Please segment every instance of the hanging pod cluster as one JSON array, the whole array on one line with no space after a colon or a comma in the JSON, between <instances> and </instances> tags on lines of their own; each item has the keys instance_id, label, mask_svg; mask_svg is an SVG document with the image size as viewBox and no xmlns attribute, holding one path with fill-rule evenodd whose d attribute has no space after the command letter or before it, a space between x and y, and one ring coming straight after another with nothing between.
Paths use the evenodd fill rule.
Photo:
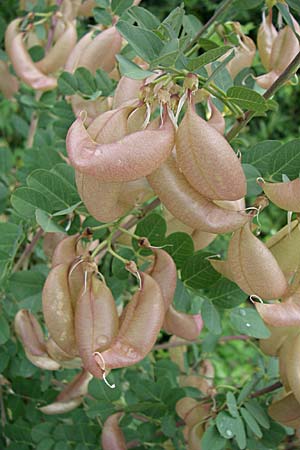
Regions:
<instances>
[{"instance_id":1,"label":"hanging pod cluster","mask_svg":"<svg viewBox=\"0 0 300 450\"><path fill-rule=\"evenodd\" d=\"M267 89L272 85L291 62L299 51L300 47L295 31L299 36L300 29L299 25L295 19L290 15L293 22L294 30L288 25L285 26L278 31L277 31L272 22L272 9L270 9L268 16L263 13L263 19L258 31L257 40L258 49L262 64L267 71L267 73L256 78L256 82L263 88Z\"/></svg>"}]
</instances>

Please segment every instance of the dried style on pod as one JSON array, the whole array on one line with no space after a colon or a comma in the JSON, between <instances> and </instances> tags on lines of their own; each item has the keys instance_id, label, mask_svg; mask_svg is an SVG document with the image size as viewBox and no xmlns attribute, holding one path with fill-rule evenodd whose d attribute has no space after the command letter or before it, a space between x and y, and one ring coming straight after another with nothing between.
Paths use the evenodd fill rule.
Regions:
<instances>
[{"instance_id":1,"label":"dried style on pod","mask_svg":"<svg viewBox=\"0 0 300 450\"><path fill-rule=\"evenodd\" d=\"M279 303L265 304L266 303L255 302L256 309L264 321L269 325L276 327L300 326L300 292L296 292L290 297L283 302Z\"/></svg>"}]
</instances>

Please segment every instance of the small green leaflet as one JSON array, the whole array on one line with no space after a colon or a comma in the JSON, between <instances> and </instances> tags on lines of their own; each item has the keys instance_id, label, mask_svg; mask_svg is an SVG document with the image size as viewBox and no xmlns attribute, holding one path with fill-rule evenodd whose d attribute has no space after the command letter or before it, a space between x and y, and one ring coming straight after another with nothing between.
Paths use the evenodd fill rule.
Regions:
<instances>
[{"instance_id":1,"label":"small green leaflet","mask_svg":"<svg viewBox=\"0 0 300 450\"><path fill-rule=\"evenodd\" d=\"M270 337L270 332L259 315L256 310L249 308L240 308L232 311L230 315L230 320L233 327L239 332L246 335L262 339Z\"/></svg>"},{"instance_id":2,"label":"small green leaflet","mask_svg":"<svg viewBox=\"0 0 300 450\"><path fill-rule=\"evenodd\" d=\"M153 72L146 70L144 70L136 64L121 55L117 55L116 58L119 64L119 68L121 73L121 75L134 79L138 80L142 80L154 74L153 73Z\"/></svg>"}]
</instances>

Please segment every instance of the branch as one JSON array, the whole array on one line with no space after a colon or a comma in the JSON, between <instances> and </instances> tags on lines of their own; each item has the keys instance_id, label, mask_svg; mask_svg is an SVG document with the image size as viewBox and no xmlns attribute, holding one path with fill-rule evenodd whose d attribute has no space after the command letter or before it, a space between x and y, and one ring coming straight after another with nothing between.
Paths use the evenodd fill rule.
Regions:
<instances>
[{"instance_id":1,"label":"branch","mask_svg":"<svg viewBox=\"0 0 300 450\"><path fill-rule=\"evenodd\" d=\"M219 8L216 10L214 14L208 21L199 31L188 45L185 47L184 52L189 51L198 40L207 30L212 24L215 21L226 11L233 2L235 0L225 0L223 4L221 4Z\"/></svg>"},{"instance_id":2,"label":"branch","mask_svg":"<svg viewBox=\"0 0 300 450\"><path fill-rule=\"evenodd\" d=\"M22 266L25 260L30 256L39 240L42 236L44 232L40 227L29 244L26 247L24 251L17 262L13 268L12 272L15 272L19 270Z\"/></svg>"},{"instance_id":3,"label":"branch","mask_svg":"<svg viewBox=\"0 0 300 450\"><path fill-rule=\"evenodd\" d=\"M266 100L270 99L278 90L280 88L295 74L298 69L300 65L300 51L283 72L263 95ZM237 122L225 136L228 141L231 141L247 124L255 115L255 112L251 111L247 111L244 116L243 120L238 120Z\"/></svg>"},{"instance_id":4,"label":"branch","mask_svg":"<svg viewBox=\"0 0 300 450\"><path fill-rule=\"evenodd\" d=\"M255 392L250 395L250 398L255 398L271 392L280 388L283 386L281 382L279 381L275 383L262 389Z\"/></svg>"},{"instance_id":5,"label":"branch","mask_svg":"<svg viewBox=\"0 0 300 450\"><path fill-rule=\"evenodd\" d=\"M191 341L184 340L180 340L173 342L169 342L161 344L158 344L153 347L153 350L166 349L177 347L185 345L200 344L203 342L203 339L200 339ZM249 336L245 335L237 335L235 336L224 336L219 339L219 343L222 343L230 341L239 340L249 340L250 338Z\"/></svg>"}]
</instances>

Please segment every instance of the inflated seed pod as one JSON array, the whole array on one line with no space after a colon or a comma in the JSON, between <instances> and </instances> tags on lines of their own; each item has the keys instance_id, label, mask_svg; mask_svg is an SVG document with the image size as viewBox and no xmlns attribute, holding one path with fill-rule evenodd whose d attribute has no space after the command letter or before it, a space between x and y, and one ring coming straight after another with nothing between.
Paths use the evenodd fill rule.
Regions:
<instances>
[{"instance_id":1,"label":"inflated seed pod","mask_svg":"<svg viewBox=\"0 0 300 450\"><path fill-rule=\"evenodd\" d=\"M88 385L93 376L90 373L84 370L82 370L79 374L75 376L73 380L64 388L58 396L53 403L47 405L39 408L41 412L48 415L59 414L63 414L73 410L82 403L83 396L87 394L88 390Z\"/></svg>"},{"instance_id":2,"label":"inflated seed pod","mask_svg":"<svg viewBox=\"0 0 300 450\"><path fill-rule=\"evenodd\" d=\"M176 407L175 407L177 415L181 418L186 422L185 420L189 412L194 408L198 406L199 402L193 398L189 397L183 397L178 402L177 400Z\"/></svg>"},{"instance_id":3,"label":"inflated seed pod","mask_svg":"<svg viewBox=\"0 0 300 450\"><path fill-rule=\"evenodd\" d=\"M274 204L282 209L287 211L300 212L300 178L294 179L296 180L285 182L271 183L264 181L259 181L258 185L259 184L262 188L267 196Z\"/></svg>"},{"instance_id":4,"label":"inflated seed pod","mask_svg":"<svg viewBox=\"0 0 300 450\"><path fill-rule=\"evenodd\" d=\"M260 347L263 352L267 355L272 356L278 356L280 348L282 347L284 343L287 339L289 340L299 333L299 327L276 327L268 326L270 333L271 331L271 336L266 339L260 339Z\"/></svg>"},{"instance_id":5,"label":"inflated seed pod","mask_svg":"<svg viewBox=\"0 0 300 450\"><path fill-rule=\"evenodd\" d=\"M287 289L287 283L283 274L276 260L270 251L251 231L250 224L246 224L232 235L228 249L228 256L227 260L235 283L245 292L250 295L254 294L264 299L276 299L281 297Z\"/></svg>"},{"instance_id":6,"label":"inflated seed pod","mask_svg":"<svg viewBox=\"0 0 300 450\"><path fill-rule=\"evenodd\" d=\"M103 426L101 437L101 442L103 450L126 450L127 448L125 438L122 430L119 425L119 421L123 415L123 413L115 413L107 418Z\"/></svg>"},{"instance_id":7,"label":"inflated seed pod","mask_svg":"<svg viewBox=\"0 0 300 450\"><path fill-rule=\"evenodd\" d=\"M77 302L75 313L75 331L79 354L82 359L84 367L92 374L97 377L102 374L94 358L94 352L101 352L110 347L112 341L118 331L118 325L119 321L116 306L111 292L104 282L100 281L94 273L88 277L87 285Z\"/></svg>"},{"instance_id":8,"label":"inflated seed pod","mask_svg":"<svg viewBox=\"0 0 300 450\"><path fill-rule=\"evenodd\" d=\"M118 182L133 181L149 174L155 170L168 156L172 150L174 142L174 127L168 116L166 116L163 124L159 129L153 130L148 129L130 134L121 139L109 144L97 144L91 137L85 128L82 119L78 118L71 126L68 132L66 143L69 158L72 166L81 172L97 177L103 182Z\"/></svg>"},{"instance_id":9,"label":"inflated seed pod","mask_svg":"<svg viewBox=\"0 0 300 450\"><path fill-rule=\"evenodd\" d=\"M239 159L229 144L224 137L197 114L193 104L189 103L188 107L183 119L178 128L176 139L177 163L190 184L202 195L208 199L215 200L237 200L246 195L246 179Z\"/></svg>"},{"instance_id":10,"label":"inflated seed pod","mask_svg":"<svg viewBox=\"0 0 300 450\"><path fill-rule=\"evenodd\" d=\"M52 262L52 267L61 264L70 264L74 262L78 256L84 255L84 249L82 246L80 239L80 234L78 233L70 236L64 235L64 239L61 240L56 247L53 253Z\"/></svg>"},{"instance_id":11,"label":"inflated seed pod","mask_svg":"<svg viewBox=\"0 0 300 450\"><path fill-rule=\"evenodd\" d=\"M54 360L48 355L45 344L43 332L37 320L28 310L22 309L15 315L14 325L16 333L23 345L26 356L35 366L47 370L57 370L60 368L60 364Z\"/></svg>"},{"instance_id":12,"label":"inflated seed pod","mask_svg":"<svg viewBox=\"0 0 300 450\"><path fill-rule=\"evenodd\" d=\"M277 37L278 33L276 29L272 23L272 9L266 18L264 11L263 14L262 22L259 28L257 36L257 45L260 58L262 63L266 70L270 70L270 62L272 49L274 42L275 38Z\"/></svg>"},{"instance_id":13,"label":"inflated seed pod","mask_svg":"<svg viewBox=\"0 0 300 450\"><path fill-rule=\"evenodd\" d=\"M291 343L289 338L287 338L284 342L282 346L280 348L278 353L279 367L279 377L284 387L287 392L291 391L291 387L289 381L288 382L287 369L287 363L289 356L288 354L291 346Z\"/></svg>"},{"instance_id":14,"label":"inflated seed pod","mask_svg":"<svg viewBox=\"0 0 300 450\"><path fill-rule=\"evenodd\" d=\"M188 450L199 450L199 444L203 435L205 430L204 425L203 423L197 423L190 428L189 427L188 438Z\"/></svg>"},{"instance_id":15,"label":"inflated seed pod","mask_svg":"<svg viewBox=\"0 0 300 450\"><path fill-rule=\"evenodd\" d=\"M212 101L210 97L208 100L208 104L211 112L210 118L208 119L207 123L222 135L224 135L225 129L225 120L222 114Z\"/></svg>"},{"instance_id":16,"label":"inflated seed pod","mask_svg":"<svg viewBox=\"0 0 300 450\"><path fill-rule=\"evenodd\" d=\"M115 109L127 102L131 100L135 99L139 97L140 89L144 84L144 80L137 80L123 76L119 81L115 91L113 100L113 104L112 108Z\"/></svg>"},{"instance_id":17,"label":"inflated seed pod","mask_svg":"<svg viewBox=\"0 0 300 450\"><path fill-rule=\"evenodd\" d=\"M208 260L214 269L223 276L231 281L235 281L232 273L231 268L228 262L228 260L224 260L214 259L209 258Z\"/></svg>"},{"instance_id":18,"label":"inflated seed pod","mask_svg":"<svg viewBox=\"0 0 300 450\"><path fill-rule=\"evenodd\" d=\"M122 43L122 37L114 26L105 30L100 33L94 37L90 43L84 48L84 52L80 56L78 62L78 67L85 67L95 75L96 70L100 68L107 72L111 72L116 64L115 55L120 52Z\"/></svg>"},{"instance_id":19,"label":"inflated seed pod","mask_svg":"<svg viewBox=\"0 0 300 450\"><path fill-rule=\"evenodd\" d=\"M187 397L182 397L176 404L176 412L184 421L189 427L191 427L205 418L209 416L210 404L206 403L201 403L193 398Z\"/></svg>"},{"instance_id":20,"label":"inflated seed pod","mask_svg":"<svg viewBox=\"0 0 300 450\"><path fill-rule=\"evenodd\" d=\"M165 311L164 302L162 294L158 284L150 275L141 272L140 275L142 283L142 288L133 297L127 306L125 315L117 336L113 341L109 349L104 351L102 355L106 368L110 369L130 366L142 360L151 350L155 342L163 322ZM102 376L104 370L99 369Z\"/></svg>"},{"instance_id":21,"label":"inflated seed pod","mask_svg":"<svg viewBox=\"0 0 300 450\"><path fill-rule=\"evenodd\" d=\"M54 78L46 75L38 69L32 60L25 46L23 39L23 32L18 29L23 19L18 18L12 21L8 26L5 33L5 45L6 51L17 75L22 81L36 90L45 91L54 89L57 85L57 80Z\"/></svg>"},{"instance_id":22,"label":"inflated seed pod","mask_svg":"<svg viewBox=\"0 0 300 450\"><path fill-rule=\"evenodd\" d=\"M298 334L289 340L290 342L287 353L286 358L286 374L288 382L298 402L300 403L300 376L299 363L300 341L300 334L298 331Z\"/></svg>"},{"instance_id":23,"label":"inflated seed pod","mask_svg":"<svg viewBox=\"0 0 300 450\"><path fill-rule=\"evenodd\" d=\"M226 67L233 80L237 76L239 72L246 68L251 67L255 56L256 51L256 47L254 41L249 37L243 34L240 37L240 45L235 48L235 56L229 62Z\"/></svg>"},{"instance_id":24,"label":"inflated seed pod","mask_svg":"<svg viewBox=\"0 0 300 450\"><path fill-rule=\"evenodd\" d=\"M300 326L300 294L299 290L293 294L293 295L283 302L270 304L255 302L256 309L266 324L276 327Z\"/></svg>"},{"instance_id":25,"label":"inflated seed pod","mask_svg":"<svg viewBox=\"0 0 300 450\"><path fill-rule=\"evenodd\" d=\"M292 391L284 394L279 400L275 400L268 408L268 413L273 420L280 423L285 426L298 429L300 426L300 405Z\"/></svg>"},{"instance_id":26,"label":"inflated seed pod","mask_svg":"<svg viewBox=\"0 0 300 450\"><path fill-rule=\"evenodd\" d=\"M54 340L53 340L50 336L45 343L47 351L48 354L55 360L61 363L68 361L75 359L74 358L73 354L69 354L64 351L56 344Z\"/></svg>"},{"instance_id":27,"label":"inflated seed pod","mask_svg":"<svg viewBox=\"0 0 300 450\"><path fill-rule=\"evenodd\" d=\"M75 116L78 116L82 111L86 111L87 116L85 121L88 126L101 114L111 109L112 101L111 97L100 97L94 100L88 100L83 98L79 95L75 94L70 97L71 101L71 105Z\"/></svg>"},{"instance_id":28,"label":"inflated seed pod","mask_svg":"<svg viewBox=\"0 0 300 450\"><path fill-rule=\"evenodd\" d=\"M98 26L96 26L93 30L88 33L85 34L77 43L70 54L66 62L64 69L65 71L73 73L75 71L78 66L80 58L82 54L85 50L88 45L92 42L94 34L95 31L99 31L102 29Z\"/></svg>"},{"instance_id":29,"label":"inflated seed pod","mask_svg":"<svg viewBox=\"0 0 300 450\"><path fill-rule=\"evenodd\" d=\"M64 66L68 58L70 53L74 47L76 43L77 39L77 34L76 27L74 23L69 21L65 21L65 27L64 31L58 39L54 45L44 57L34 65L42 72L48 74L55 72Z\"/></svg>"},{"instance_id":30,"label":"inflated seed pod","mask_svg":"<svg viewBox=\"0 0 300 450\"><path fill-rule=\"evenodd\" d=\"M167 333L172 334L184 339L188 340L192 340L196 339L199 335L203 327L203 322L202 318L200 314L188 314L181 312L177 311L171 304L166 313L165 318L163 323L163 327Z\"/></svg>"},{"instance_id":31,"label":"inflated seed pod","mask_svg":"<svg viewBox=\"0 0 300 450\"><path fill-rule=\"evenodd\" d=\"M0 91L3 95L4 97L9 99L12 98L19 88L19 83L16 77L10 73L8 66L8 64L4 61L0 60Z\"/></svg>"},{"instance_id":32,"label":"inflated seed pod","mask_svg":"<svg viewBox=\"0 0 300 450\"><path fill-rule=\"evenodd\" d=\"M153 172L147 178L152 189L159 197L163 204L171 213L175 217L192 228L211 233L224 233L238 229L251 219L246 213L227 210L216 205L201 195L190 185L185 177L179 170L172 155Z\"/></svg>"},{"instance_id":33,"label":"inflated seed pod","mask_svg":"<svg viewBox=\"0 0 300 450\"><path fill-rule=\"evenodd\" d=\"M185 362L185 354L187 351L187 346L183 344L181 346L171 347L169 349L169 353L171 361L172 361L179 366L181 372L185 372L186 371ZM171 343L176 342L178 343L178 338L175 336L171 336L171 337L168 342L171 344Z\"/></svg>"},{"instance_id":34,"label":"inflated seed pod","mask_svg":"<svg viewBox=\"0 0 300 450\"><path fill-rule=\"evenodd\" d=\"M74 316L71 293L70 291L68 279L69 273L69 264L58 264L50 272L46 280L43 290L42 297L44 318L51 337L60 348L67 353L74 356L77 356L77 351L74 326Z\"/></svg>"},{"instance_id":35,"label":"inflated seed pod","mask_svg":"<svg viewBox=\"0 0 300 450\"><path fill-rule=\"evenodd\" d=\"M43 250L46 256L51 260L53 256L53 254L58 244L66 237L65 233L61 232L53 232L55 233L48 232L50 233L45 233L43 243Z\"/></svg>"}]
</instances>

